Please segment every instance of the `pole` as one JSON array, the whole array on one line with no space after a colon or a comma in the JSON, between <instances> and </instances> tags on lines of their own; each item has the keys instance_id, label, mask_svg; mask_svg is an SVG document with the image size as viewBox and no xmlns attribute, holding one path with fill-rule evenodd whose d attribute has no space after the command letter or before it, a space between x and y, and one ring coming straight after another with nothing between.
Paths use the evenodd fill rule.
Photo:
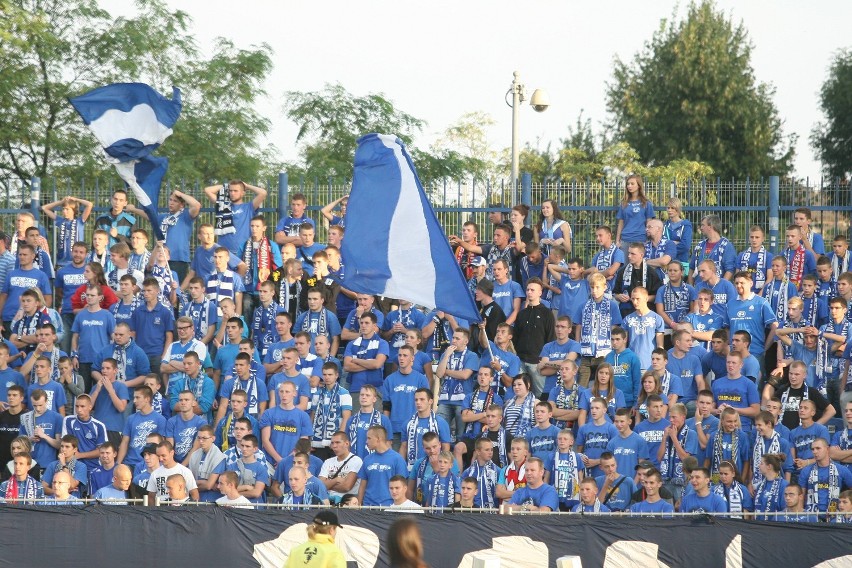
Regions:
<instances>
[{"instance_id":1,"label":"pole","mask_svg":"<svg viewBox=\"0 0 852 568\"><path fill-rule=\"evenodd\" d=\"M285 172L280 172L278 178L278 214L280 219L285 219L288 215L289 201L288 190L289 192L288 183L288 174Z\"/></svg>"},{"instance_id":2,"label":"pole","mask_svg":"<svg viewBox=\"0 0 852 568\"><path fill-rule=\"evenodd\" d=\"M779 176L769 176L769 221L770 251L774 254L778 254L778 246L780 219L780 191Z\"/></svg>"},{"instance_id":3,"label":"pole","mask_svg":"<svg viewBox=\"0 0 852 568\"><path fill-rule=\"evenodd\" d=\"M513 188L516 188L519 180L519 117L520 105L523 100L523 86L520 82L519 75L519 71L513 72L512 93L512 145L511 168L511 181Z\"/></svg>"}]
</instances>

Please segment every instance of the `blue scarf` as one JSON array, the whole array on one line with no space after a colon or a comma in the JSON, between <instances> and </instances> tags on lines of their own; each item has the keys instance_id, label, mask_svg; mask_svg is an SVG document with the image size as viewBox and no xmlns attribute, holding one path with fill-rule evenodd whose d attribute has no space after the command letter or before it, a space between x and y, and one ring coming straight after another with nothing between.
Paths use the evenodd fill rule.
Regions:
<instances>
[{"instance_id":1,"label":"blue scarf","mask_svg":"<svg viewBox=\"0 0 852 568\"><path fill-rule=\"evenodd\" d=\"M766 282L767 268L767 252L765 247L761 246L759 251L753 253L749 247L741 256L740 269L752 273L755 290L759 291L763 288ZM756 254L756 261L753 271L750 267L751 255Z\"/></svg>"},{"instance_id":2,"label":"blue scarf","mask_svg":"<svg viewBox=\"0 0 852 568\"><path fill-rule=\"evenodd\" d=\"M233 214L232 203L229 194L228 183L223 183L218 192L215 205L215 221L214 233L218 236L236 233L236 228L233 222Z\"/></svg>"},{"instance_id":3,"label":"blue scarf","mask_svg":"<svg viewBox=\"0 0 852 568\"><path fill-rule=\"evenodd\" d=\"M479 500L481 508L496 508L496 486L499 470L492 460L481 466L475 459L470 467L463 472L463 477L473 477L477 479L478 487L478 493L475 500Z\"/></svg>"},{"instance_id":4,"label":"blue scarf","mask_svg":"<svg viewBox=\"0 0 852 568\"><path fill-rule=\"evenodd\" d=\"M319 392L319 402L318 407L315 411L315 415L313 425L313 442L319 445L319 447L326 447L326 442L330 442L332 436L338 429L341 416L340 413L340 388L339 383L335 383L330 392L324 385Z\"/></svg>"},{"instance_id":5,"label":"blue scarf","mask_svg":"<svg viewBox=\"0 0 852 568\"><path fill-rule=\"evenodd\" d=\"M416 460L417 450L417 428L420 418L416 412L408 423L406 428L407 440L407 461L410 468ZM432 432L439 433L438 425L436 416L434 412L430 411L428 418L428 432Z\"/></svg>"},{"instance_id":6,"label":"blue scarf","mask_svg":"<svg viewBox=\"0 0 852 568\"><path fill-rule=\"evenodd\" d=\"M611 302L609 298L604 297L599 304L590 298L586 303L583 309L581 332L581 352L583 356L598 357L603 357L611 351L611 330L612 326L611 307Z\"/></svg>"}]
</instances>

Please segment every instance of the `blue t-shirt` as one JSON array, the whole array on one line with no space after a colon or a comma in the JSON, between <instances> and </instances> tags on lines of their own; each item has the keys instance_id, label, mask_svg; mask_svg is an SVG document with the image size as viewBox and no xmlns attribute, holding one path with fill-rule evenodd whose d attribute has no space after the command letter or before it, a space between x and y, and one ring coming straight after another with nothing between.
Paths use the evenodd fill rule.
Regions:
<instances>
[{"instance_id":1,"label":"blue t-shirt","mask_svg":"<svg viewBox=\"0 0 852 568\"><path fill-rule=\"evenodd\" d=\"M32 394L35 390L40 389L44 391L46 395L47 409L58 412L59 408L63 407L68 403L63 385L51 379L45 384L32 383L27 387L26 400L30 401Z\"/></svg>"},{"instance_id":2,"label":"blue t-shirt","mask_svg":"<svg viewBox=\"0 0 852 568\"><path fill-rule=\"evenodd\" d=\"M313 433L313 428L308 414L297 408L286 410L276 406L265 411L259 422L262 433L265 428L270 428L269 440L278 454L282 457L289 455L293 450L299 438L309 438ZM274 462L267 452L270 462Z\"/></svg>"},{"instance_id":3,"label":"blue t-shirt","mask_svg":"<svg viewBox=\"0 0 852 568\"><path fill-rule=\"evenodd\" d=\"M694 492L684 495L680 507L680 512L705 513L723 513L728 511L728 505L723 497L711 491L706 497L700 497Z\"/></svg>"},{"instance_id":4,"label":"blue t-shirt","mask_svg":"<svg viewBox=\"0 0 852 568\"><path fill-rule=\"evenodd\" d=\"M63 418L59 413L52 410L47 410L40 416L36 416L33 411L33 426L34 430L39 427L43 429L47 438L55 438L61 434L63 423ZM33 444L31 453L33 458L41 465L45 466L57 459L57 449L52 447L47 441L41 439ZM29 436L35 432L28 432L22 423L19 430L20 434Z\"/></svg>"},{"instance_id":5,"label":"blue t-shirt","mask_svg":"<svg viewBox=\"0 0 852 568\"><path fill-rule=\"evenodd\" d=\"M634 504L629 507L629 512L639 514L648 513L673 513L674 509L673 505L667 501L661 499L653 504L647 501L642 501ZM667 517L669 515L663 515Z\"/></svg>"},{"instance_id":6,"label":"blue t-shirt","mask_svg":"<svg viewBox=\"0 0 852 568\"><path fill-rule=\"evenodd\" d=\"M816 510L823 513L827 511L829 502L829 488L830 476L829 467L821 467L815 463L804 468L802 471L798 481L799 485L805 489L806 496L809 492L814 492L816 496ZM852 472L848 469L839 464L832 462L838 468L840 490L852 488ZM810 482L811 471L816 468L817 470L817 481L816 486L812 486Z\"/></svg>"},{"instance_id":7,"label":"blue t-shirt","mask_svg":"<svg viewBox=\"0 0 852 568\"><path fill-rule=\"evenodd\" d=\"M555 488L551 485L542 483L538 488L534 489L527 484L514 492L509 502L518 505L532 505L538 507L547 507L552 511L558 511L559 507L559 499Z\"/></svg>"},{"instance_id":8,"label":"blue t-shirt","mask_svg":"<svg viewBox=\"0 0 852 568\"><path fill-rule=\"evenodd\" d=\"M837 446L840 450L845 451L852 449L852 429L838 429L831 440L831 446ZM852 463L846 463L845 465L850 471L852 474Z\"/></svg>"},{"instance_id":9,"label":"blue t-shirt","mask_svg":"<svg viewBox=\"0 0 852 568\"><path fill-rule=\"evenodd\" d=\"M773 311L765 299L753 294L751 298L742 301L736 297L729 299L727 310L731 338L736 331L744 330L748 332L752 340L749 347L750 353L756 357L761 357L764 353L766 329L777 321Z\"/></svg>"},{"instance_id":10,"label":"blue t-shirt","mask_svg":"<svg viewBox=\"0 0 852 568\"><path fill-rule=\"evenodd\" d=\"M828 429L822 424L814 422L810 427L799 426L790 431L789 441L796 451L796 457L800 459L813 459L813 453L811 449L811 445L815 439L822 438L826 440L830 440L830 435Z\"/></svg>"},{"instance_id":11,"label":"blue t-shirt","mask_svg":"<svg viewBox=\"0 0 852 568\"><path fill-rule=\"evenodd\" d=\"M71 299L73 295L80 286L87 282L83 274L85 268L85 264L77 268L71 264L67 264L58 270L55 283L58 290L62 290L62 304L60 310L62 314L70 314L74 312L71 303Z\"/></svg>"},{"instance_id":12,"label":"blue t-shirt","mask_svg":"<svg viewBox=\"0 0 852 568\"><path fill-rule=\"evenodd\" d=\"M435 429L430 426L430 417L425 418L418 418L414 426L414 441L416 448L414 455L414 460L411 461L412 465L418 459L425 457L425 452L422 442L423 435ZM437 431L441 444L449 444L452 440L448 423L442 416L435 415L434 419L437 426ZM410 423L402 433L403 437L403 446L407 448L407 440L411 438L410 431L411 426Z\"/></svg>"},{"instance_id":13,"label":"blue t-shirt","mask_svg":"<svg viewBox=\"0 0 852 568\"><path fill-rule=\"evenodd\" d=\"M582 453L592 459L599 459L602 453L605 451L610 440L619 435L615 426L608 422L598 426L592 422L588 422L579 428L576 440L576 445L582 448ZM589 474L593 476L603 474L598 465L589 469Z\"/></svg>"},{"instance_id":14,"label":"blue t-shirt","mask_svg":"<svg viewBox=\"0 0 852 568\"><path fill-rule=\"evenodd\" d=\"M131 380L143 375L150 373L150 363L147 356L141 348L131 339L129 343L124 347L123 365L120 364L117 370L117 380L122 381ZM114 358L116 347L111 343L99 352L92 364L92 370L101 372L103 360L107 358Z\"/></svg>"},{"instance_id":15,"label":"blue t-shirt","mask_svg":"<svg viewBox=\"0 0 852 568\"><path fill-rule=\"evenodd\" d=\"M386 428L388 439L391 439L395 431L389 418L379 410L376 410L376 421L372 420L373 414L363 412L353 413L346 425L346 432L350 435L351 451L362 459L370 453L366 445L367 432L369 428L374 425L380 425ZM404 432L403 428L400 432Z\"/></svg>"},{"instance_id":16,"label":"blue t-shirt","mask_svg":"<svg viewBox=\"0 0 852 568\"><path fill-rule=\"evenodd\" d=\"M181 462L187 457L193 446L199 428L207 424L207 421L201 416L197 415L193 415L189 420L185 420L180 414L176 414L167 421L166 428L166 437L174 440L175 461Z\"/></svg>"},{"instance_id":17,"label":"blue t-shirt","mask_svg":"<svg viewBox=\"0 0 852 568\"><path fill-rule=\"evenodd\" d=\"M127 418L121 435L128 437L128 444L127 453L123 463L131 468L143 462L141 451L146 444L146 440L147 436L153 433L158 433L162 435L166 435L166 428L167 422L164 416L157 412L153 411L147 414L136 411Z\"/></svg>"},{"instance_id":18,"label":"blue t-shirt","mask_svg":"<svg viewBox=\"0 0 852 568\"><path fill-rule=\"evenodd\" d=\"M701 363L698 357L688 352L683 358L678 358L674 356L674 349L670 349L668 361L666 368L671 374L680 378L683 391L683 396L680 402L690 402L696 400L697 396L697 386L694 378L699 375L703 375Z\"/></svg>"},{"instance_id":19,"label":"blue t-shirt","mask_svg":"<svg viewBox=\"0 0 852 568\"><path fill-rule=\"evenodd\" d=\"M607 422L611 423L618 408L626 408L623 392L616 388L614 395L607 403L605 418ZM580 400L580 408L586 411L589 417L591 400L595 396L590 389L582 392ZM606 391L600 393L599 397L606 399L607 393Z\"/></svg>"},{"instance_id":20,"label":"blue t-shirt","mask_svg":"<svg viewBox=\"0 0 852 568\"><path fill-rule=\"evenodd\" d=\"M359 337L349 342L346 346L344 358L349 357L362 360L375 359L380 355L389 356L390 350L388 343L375 332L370 338ZM366 385L371 385L378 388L382 386L383 380L383 366L376 369L358 371L349 373L350 387L351 392L356 393L360 392L361 388Z\"/></svg>"},{"instance_id":21,"label":"blue t-shirt","mask_svg":"<svg viewBox=\"0 0 852 568\"><path fill-rule=\"evenodd\" d=\"M696 332L711 332L722 328L727 327L727 315L719 312L711 308L710 312L707 314L692 313L688 314L684 317L684 321L691 324ZM706 349L710 348L710 341L697 341L693 343L700 345Z\"/></svg>"},{"instance_id":22,"label":"blue t-shirt","mask_svg":"<svg viewBox=\"0 0 852 568\"><path fill-rule=\"evenodd\" d=\"M296 387L296 397L294 400L294 404L298 405L303 397L307 398L309 406L311 399L311 389L309 381L305 375L298 373L293 376L289 376L282 372L271 376L267 383L268 395L268 400L271 406L276 406L280 403L277 396L278 392L278 387L280 384L288 381L294 383Z\"/></svg>"},{"instance_id":23,"label":"blue t-shirt","mask_svg":"<svg viewBox=\"0 0 852 568\"><path fill-rule=\"evenodd\" d=\"M108 431L122 432L124 427L125 420L123 412L116 409L111 398L102 386L95 402L92 414L105 425ZM118 398L121 400L129 401L129 392L127 387L123 382L115 381L112 384ZM92 388L91 395L99 388L96 383Z\"/></svg>"},{"instance_id":24,"label":"blue t-shirt","mask_svg":"<svg viewBox=\"0 0 852 568\"><path fill-rule=\"evenodd\" d=\"M575 353L578 357L574 360L579 360L581 353L580 348L580 344L574 340L569 338L564 344L560 344L556 341L549 342L543 346L540 355L541 359L546 358L551 362L559 362L565 360L570 353ZM556 387L559 373L556 372L551 375L545 377L545 382L543 392L549 392Z\"/></svg>"},{"instance_id":25,"label":"blue t-shirt","mask_svg":"<svg viewBox=\"0 0 852 568\"><path fill-rule=\"evenodd\" d=\"M320 312L307 311L300 314L292 328L294 332L299 331L306 331L310 333L313 341L320 333ZM336 315L328 309L323 308L326 324L326 328L323 334L328 338L330 342L341 333L341 329L339 321Z\"/></svg>"},{"instance_id":26,"label":"blue t-shirt","mask_svg":"<svg viewBox=\"0 0 852 568\"><path fill-rule=\"evenodd\" d=\"M566 315L570 317L572 322L581 322L583 308L590 295L590 291L588 283L585 279L575 280L571 280L567 274L562 274L559 283L560 293L558 315L562 316Z\"/></svg>"},{"instance_id":27,"label":"blue t-shirt","mask_svg":"<svg viewBox=\"0 0 852 568\"><path fill-rule=\"evenodd\" d=\"M381 397L383 401L391 403L390 418L394 432L403 432L408 422L415 412L414 397L415 391L420 388L429 388L428 381L424 374L414 370L407 375L397 371L388 376L381 386Z\"/></svg>"},{"instance_id":28,"label":"blue t-shirt","mask_svg":"<svg viewBox=\"0 0 852 568\"><path fill-rule=\"evenodd\" d=\"M161 228L166 238L165 243L169 250L171 260L179 262L190 262L190 245L192 234L193 219L188 208L184 207L175 215L168 213L159 214L159 220Z\"/></svg>"},{"instance_id":29,"label":"blue t-shirt","mask_svg":"<svg viewBox=\"0 0 852 568\"><path fill-rule=\"evenodd\" d=\"M197 276L206 282L215 270L213 262L213 255L215 251L220 245L214 244L208 250L201 246L196 247L190 266ZM236 269L242 261L238 256L231 252L229 258L227 268L232 271Z\"/></svg>"},{"instance_id":30,"label":"blue t-shirt","mask_svg":"<svg viewBox=\"0 0 852 568\"><path fill-rule=\"evenodd\" d=\"M257 461L246 463L240 459L232 464L226 464L223 469L237 472L239 479L239 485L250 485L254 486L257 482L263 483L265 487L270 485L270 481L267 464ZM251 503L266 503L266 494L264 490L259 497L254 497L248 498Z\"/></svg>"},{"instance_id":31,"label":"blue t-shirt","mask_svg":"<svg viewBox=\"0 0 852 568\"><path fill-rule=\"evenodd\" d=\"M609 497L605 505L612 511L623 511L627 509L631 501L632 494L638 489L631 476L621 476L616 482L612 484L608 493ZM606 476L599 476L595 478L598 487L602 488L606 481ZM618 487L614 486L619 483Z\"/></svg>"},{"instance_id":32,"label":"blue t-shirt","mask_svg":"<svg viewBox=\"0 0 852 568\"><path fill-rule=\"evenodd\" d=\"M493 359L497 359L502 369L496 373L492 386L496 387L500 392L504 392L502 381L504 375L511 377L517 377L520 373L521 362L518 355L499 349L493 341L489 341L490 350L484 350L480 362L480 366L490 366Z\"/></svg>"},{"instance_id":33,"label":"blue t-shirt","mask_svg":"<svg viewBox=\"0 0 852 568\"><path fill-rule=\"evenodd\" d=\"M74 435L78 440L78 452L83 453L89 452L97 449L99 445L107 441L107 430L104 424L95 418L91 418L85 422L81 421L75 416L68 416L63 419L62 435ZM90 468L96 466L99 462L98 458L84 458L82 461Z\"/></svg>"},{"instance_id":34,"label":"blue t-shirt","mask_svg":"<svg viewBox=\"0 0 852 568\"><path fill-rule=\"evenodd\" d=\"M628 333L628 347L639 359L641 369L651 369L651 354L657 347L657 335L665 332L665 323L660 315L650 310L647 314L641 315L637 312L630 313L623 319L622 326Z\"/></svg>"},{"instance_id":35,"label":"blue t-shirt","mask_svg":"<svg viewBox=\"0 0 852 568\"><path fill-rule=\"evenodd\" d=\"M646 200L644 207L640 200L632 200L623 206L619 205L617 212L616 219L623 222L623 227L620 235L622 243L638 242L643 243L646 239L646 221L655 217L654 206L650 200Z\"/></svg>"},{"instance_id":36,"label":"blue t-shirt","mask_svg":"<svg viewBox=\"0 0 852 568\"><path fill-rule=\"evenodd\" d=\"M473 392L473 386L476 380L475 378L479 367L479 357L471 349L466 349L460 352L456 351L449 358L447 362L447 369L456 371L465 370L471 371L469 378L465 380L452 378L448 376L444 378L442 382L438 399L440 405L457 406L461 406L464 400L465 396Z\"/></svg>"},{"instance_id":37,"label":"blue t-shirt","mask_svg":"<svg viewBox=\"0 0 852 568\"><path fill-rule=\"evenodd\" d=\"M250 238L250 221L257 213L252 201L236 204L231 203L232 215L232 220L235 231L229 234L219 236L219 245L228 248L233 254L242 255L241 246Z\"/></svg>"},{"instance_id":38,"label":"blue t-shirt","mask_svg":"<svg viewBox=\"0 0 852 568\"><path fill-rule=\"evenodd\" d=\"M515 298L524 299L525 295L519 284L511 279L504 284L499 284L495 279L494 284L494 291L492 295L493 300L502 308L504 313L509 317L514 310L513 304Z\"/></svg>"},{"instance_id":39,"label":"blue t-shirt","mask_svg":"<svg viewBox=\"0 0 852 568\"><path fill-rule=\"evenodd\" d=\"M634 429L634 433L642 437L646 444L648 451L648 459L659 469L659 461L657 458L657 452L663 440L665 428L670 425L670 420L663 418L656 422L648 420L641 421Z\"/></svg>"},{"instance_id":40,"label":"blue t-shirt","mask_svg":"<svg viewBox=\"0 0 852 568\"><path fill-rule=\"evenodd\" d=\"M742 376L736 379L731 379L727 377L714 379L711 388L717 405L726 404L735 408L747 408L754 404L760 404L760 396L757 390L755 383L745 377ZM743 431L750 432L753 426L753 422L752 418L740 414L741 423Z\"/></svg>"},{"instance_id":41,"label":"blue t-shirt","mask_svg":"<svg viewBox=\"0 0 852 568\"><path fill-rule=\"evenodd\" d=\"M20 297L25 290L35 287L41 290L43 294L47 295L52 294L52 289L49 278L43 271L36 268L25 270L19 268L15 268L8 273L7 277L2 290L7 296L2 312L2 317L3 321L12 321L19 307Z\"/></svg>"},{"instance_id":42,"label":"blue t-shirt","mask_svg":"<svg viewBox=\"0 0 852 568\"><path fill-rule=\"evenodd\" d=\"M8 402L7 393L9 387L16 385L22 387L26 392L27 386L26 381L21 373L7 367L6 369L0 370L0 401L4 402Z\"/></svg>"},{"instance_id":43,"label":"blue t-shirt","mask_svg":"<svg viewBox=\"0 0 852 568\"><path fill-rule=\"evenodd\" d=\"M157 303L153 309L149 309L146 305L140 305L134 312L130 320L131 329L136 333L136 342L149 357L157 357L161 356L165 347L166 332L174 332L175 324L174 313L172 309L168 308L161 303Z\"/></svg>"},{"instance_id":44,"label":"blue t-shirt","mask_svg":"<svg viewBox=\"0 0 852 568\"><path fill-rule=\"evenodd\" d=\"M658 289L655 299L655 304L661 304L666 315L673 321L677 323L681 322L687 315L693 302L697 301L697 292L694 287L683 282L681 285L677 287L667 284Z\"/></svg>"},{"instance_id":45,"label":"blue t-shirt","mask_svg":"<svg viewBox=\"0 0 852 568\"><path fill-rule=\"evenodd\" d=\"M72 326L72 332L79 335L78 343L79 363L93 363L100 352L104 350L110 342L115 326L115 319L109 311L101 309L93 312L83 308L77 315Z\"/></svg>"},{"instance_id":46,"label":"blue t-shirt","mask_svg":"<svg viewBox=\"0 0 852 568\"><path fill-rule=\"evenodd\" d=\"M642 436L634 432L625 438L619 434L608 441L606 450L613 454L617 464L617 471L621 474L627 476L635 475L635 466L642 460L648 460L650 456L649 454L648 445Z\"/></svg>"},{"instance_id":47,"label":"blue t-shirt","mask_svg":"<svg viewBox=\"0 0 852 568\"><path fill-rule=\"evenodd\" d=\"M280 219L276 225L275 233L283 231L285 235L293 237L299 236L299 232L302 225L308 225L315 228L315 222L310 218L305 215L299 217L288 216L288 217Z\"/></svg>"},{"instance_id":48,"label":"blue t-shirt","mask_svg":"<svg viewBox=\"0 0 852 568\"><path fill-rule=\"evenodd\" d=\"M556 449L556 439L561 429L553 425L550 425L546 428L542 429L537 426L534 426L528 430L525 437L529 445L529 450L532 456L539 458L546 464L551 460Z\"/></svg>"},{"instance_id":49,"label":"blue t-shirt","mask_svg":"<svg viewBox=\"0 0 852 568\"><path fill-rule=\"evenodd\" d=\"M389 449L382 453L374 452L364 457L362 467L358 473L358 478L367 482L364 496L363 505L368 506L387 506L393 503L388 487L391 477L398 475L407 476L408 472L406 462L398 452Z\"/></svg>"}]
</instances>

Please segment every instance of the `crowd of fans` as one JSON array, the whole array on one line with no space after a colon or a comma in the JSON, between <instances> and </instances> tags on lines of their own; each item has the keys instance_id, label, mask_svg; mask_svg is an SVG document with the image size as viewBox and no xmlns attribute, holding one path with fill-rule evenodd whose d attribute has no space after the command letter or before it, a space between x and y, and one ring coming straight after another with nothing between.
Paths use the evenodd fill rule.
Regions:
<instances>
[{"instance_id":1,"label":"crowd of fans","mask_svg":"<svg viewBox=\"0 0 852 568\"><path fill-rule=\"evenodd\" d=\"M13 235L0 234L0 379L0 464L0 498L17 503L76 504L86 497L113 504L144 496L176 505L195 500L245 508L261 504L371 506L414 512L424 507L601 513L717 512L736 517L801 522L852 522L852 341L852 258L845 235L834 236L828 255L806 209L796 210L782 253L774 257L763 245L764 230L754 225L747 250L738 253L713 214L702 217L697 237L677 198L668 201L666 220L658 219L638 177L630 176L612 227L595 230L600 250L591 260L572 256L572 230L555 200L545 200L530 229L528 206L493 206L491 243L479 241L480 227L469 221L449 241L483 319L477 324L397 298L356 294L341 286L346 197L322 207L329 242L316 243L316 222L307 215L305 195L291 195L290 216L277 220L271 237L261 208L267 191L240 181L204 188L216 211L216 224L194 224L202 205L190 195L175 190L159 223L166 238L149 249L150 235L136 225L136 211L123 190L113 193L108 211L96 218L91 244L82 240L93 204L73 196L41 207L56 227L55 251L29 212L19 212ZM832 436L827 429L836 413L844 419Z\"/></svg>"}]
</instances>

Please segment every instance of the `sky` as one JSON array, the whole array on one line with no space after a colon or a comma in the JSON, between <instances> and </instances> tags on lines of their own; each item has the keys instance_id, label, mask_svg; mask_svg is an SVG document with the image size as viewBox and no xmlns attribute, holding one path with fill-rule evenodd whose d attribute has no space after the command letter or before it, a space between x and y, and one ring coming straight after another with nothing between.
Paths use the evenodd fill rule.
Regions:
<instances>
[{"instance_id":1,"label":"sky","mask_svg":"<svg viewBox=\"0 0 852 568\"><path fill-rule=\"evenodd\" d=\"M280 150L282 160L297 159L296 126L287 120L282 111L285 91L316 91L331 83L339 83L352 94L384 93L397 107L428 123L417 143L431 142L467 112L484 111L497 122L488 131L489 144L498 151L511 145L511 110L503 100L517 70L530 95L538 87L549 93L552 105L544 114L522 107L519 121L521 145L557 146L582 111L598 134L607 120L605 93L616 57L628 62L650 39L663 18L686 14L687 3L670 0L528 1L485 0L410 2L396 0L326 1L258 0L165 0L170 7L188 12L194 20L192 28L202 52L209 54L217 36L226 36L244 49L264 42L272 46L274 67L265 85L267 96L257 107L273 124L268 140ZM809 144L810 131L822 119L817 96L834 53L850 45L847 23L852 19L852 2L841 0L806 2L794 0L717 0L716 7L746 27L753 45L752 62L757 80L775 86L774 100L784 122L784 134L797 134L795 176L817 178L821 169ZM98 0L113 16L133 14L132 0Z\"/></svg>"}]
</instances>

